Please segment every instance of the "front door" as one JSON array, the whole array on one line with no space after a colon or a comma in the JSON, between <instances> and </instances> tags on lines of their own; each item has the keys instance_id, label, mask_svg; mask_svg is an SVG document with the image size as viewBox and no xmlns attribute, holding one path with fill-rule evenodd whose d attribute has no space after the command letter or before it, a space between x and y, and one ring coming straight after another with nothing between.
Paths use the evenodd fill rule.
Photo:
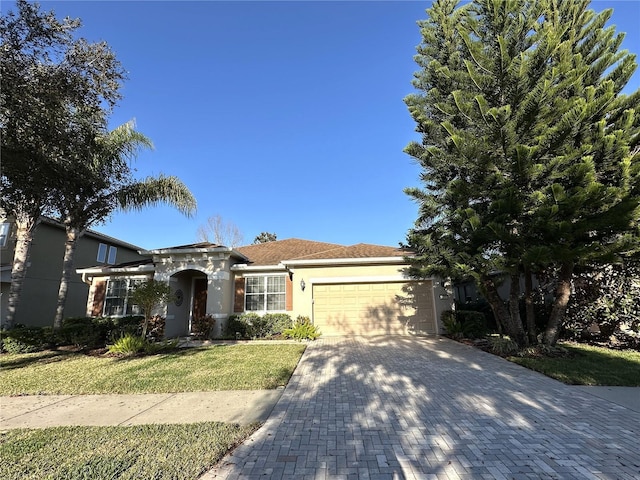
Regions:
<instances>
[{"instance_id":1,"label":"front door","mask_svg":"<svg viewBox=\"0 0 640 480\"><path fill-rule=\"evenodd\" d=\"M203 318L206 314L207 294L208 282L207 278L196 278L194 281L194 286L193 307L192 318Z\"/></svg>"}]
</instances>

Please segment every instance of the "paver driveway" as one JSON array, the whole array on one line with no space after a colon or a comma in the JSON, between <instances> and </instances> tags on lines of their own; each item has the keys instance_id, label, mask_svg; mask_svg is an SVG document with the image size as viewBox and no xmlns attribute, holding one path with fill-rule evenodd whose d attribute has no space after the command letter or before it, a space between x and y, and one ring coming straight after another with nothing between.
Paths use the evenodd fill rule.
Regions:
<instances>
[{"instance_id":1,"label":"paver driveway","mask_svg":"<svg viewBox=\"0 0 640 480\"><path fill-rule=\"evenodd\" d=\"M590 395L491 355L446 339L384 338L363 338L325 339L310 344L283 395L265 425L203 478L346 478L376 479L451 478L561 478L640 479L640 414Z\"/></svg>"}]
</instances>

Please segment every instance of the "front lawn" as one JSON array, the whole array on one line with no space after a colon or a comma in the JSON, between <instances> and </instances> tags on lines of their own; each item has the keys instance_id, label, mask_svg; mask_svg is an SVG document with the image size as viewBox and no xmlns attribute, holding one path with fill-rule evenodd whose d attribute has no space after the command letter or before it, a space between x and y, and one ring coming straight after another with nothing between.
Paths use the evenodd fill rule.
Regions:
<instances>
[{"instance_id":1,"label":"front lawn","mask_svg":"<svg viewBox=\"0 0 640 480\"><path fill-rule=\"evenodd\" d=\"M0 354L0 367L2 378L0 385L0 395L73 394L104 394L165 393L199 391L272 389L287 383L305 349L302 344L276 344L272 345L220 345L209 347L181 349L168 353L132 358L121 358L56 351L47 351L29 354Z\"/></svg>"},{"instance_id":2,"label":"front lawn","mask_svg":"<svg viewBox=\"0 0 640 480\"><path fill-rule=\"evenodd\" d=\"M631 350L616 350L582 344L570 343L564 343L560 345L570 351L570 355L566 357L523 357L513 356L508 359L525 367L539 372L568 384L577 385L627 386L636 387L640 386L640 352Z\"/></svg>"},{"instance_id":3,"label":"front lawn","mask_svg":"<svg viewBox=\"0 0 640 480\"><path fill-rule=\"evenodd\" d=\"M0 478L7 480L76 479L154 479L189 480L197 478L220 461L226 452L241 442L256 429L257 425L243 426L210 422L186 425L149 425L125 427L59 427L33 430L29 429L10 430L0 433Z\"/></svg>"}]
</instances>

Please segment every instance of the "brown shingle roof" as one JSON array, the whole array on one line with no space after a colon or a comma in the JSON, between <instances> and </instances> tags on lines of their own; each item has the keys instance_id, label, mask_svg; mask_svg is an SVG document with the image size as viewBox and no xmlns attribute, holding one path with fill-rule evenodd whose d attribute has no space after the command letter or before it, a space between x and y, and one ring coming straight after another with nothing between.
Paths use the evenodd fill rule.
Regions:
<instances>
[{"instance_id":1,"label":"brown shingle roof","mask_svg":"<svg viewBox=\"0 0 640 480\"><path fill-rule=\"evenodd\" d=\"M292 238L292 239L281 240L253 245L243 246L234 249L249 258L252 265L277 265L282 261L316 254L338 248L344 248L342 245L312 241Z\"/></svg>"},{"instance_id":2,"label":"brown shingle roof","mask_svg":"<svg viewBox=\"0 0 640 480\"><path fill-rule=\"evenodd\" d=\"M347 259L357 258L402 257L411 252L401 248L367 244L362 243L350 246L297 239L289 239L239 247L234 249L250 259L250 264L255 266L270 265L277 265L281 262L287 260Z\"/></svg>"},{"instance_id":3,"label":"brown shingle roof","mask_svg":"<svg viewBox=\"0 0 640 480\"><path fill-rule=\"evenodd\" d=\"M302 256L294 258L290 258L290 260L332 259L372 258L379 257L403 257L409 253L407 250L395 247L367 244L361 243L350 246L344 246L330 250Z\"/></svg>"}]
</instances>

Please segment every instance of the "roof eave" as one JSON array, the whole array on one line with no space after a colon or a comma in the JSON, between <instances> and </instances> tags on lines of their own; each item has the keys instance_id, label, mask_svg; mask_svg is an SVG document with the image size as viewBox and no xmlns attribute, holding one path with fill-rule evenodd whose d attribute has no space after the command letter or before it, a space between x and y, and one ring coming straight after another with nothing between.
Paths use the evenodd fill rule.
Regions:
<instances>
[{"instance_id":1,"label":"roof eave","mask_svg":"<svg viewBox=\"0 0 640 480\"><path fill-rule=\"evenodd\" d=\"M231 267L231 271L238 272L253 272L276 271L286 271L286 266L282 264L274 265L256 265L240 264L236 264Z\"/></svg>"},{"instance_id":2,"label":"roof eave","mask_svg":"<svg viewBox=\"0 0 640 480\"><path fill-rule=\"evenodd\" d=\"M79 274L94 275L101 274L105 275L117 273L150 273L155 272L155 266L152 264L144 264L144 265L124 267L111 267L107 266L103 267L92 267L77 269L75 271Z\"/></svg>"}]
</instances>

